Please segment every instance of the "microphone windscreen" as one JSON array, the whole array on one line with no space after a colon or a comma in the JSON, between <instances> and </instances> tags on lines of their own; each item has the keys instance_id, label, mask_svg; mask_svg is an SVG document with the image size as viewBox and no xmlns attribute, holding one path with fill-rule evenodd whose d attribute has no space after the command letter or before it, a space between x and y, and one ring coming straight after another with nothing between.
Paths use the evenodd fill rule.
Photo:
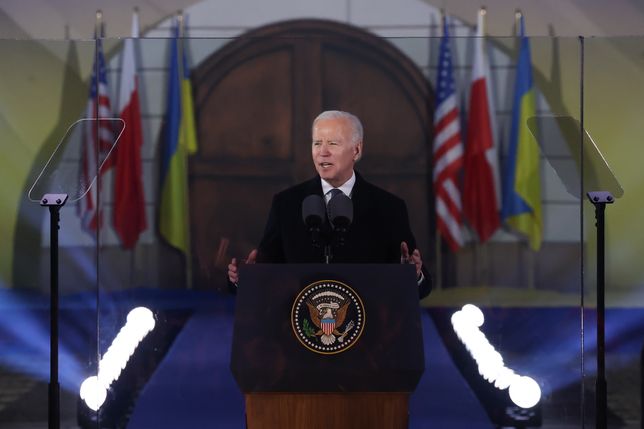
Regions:
<instances>
[{"instance_id":1,"label":"microphone windscreen","mask_svg":"<svg viewBox=\"0 0 644 429\"><path fill-rule=\"evenodd\" d=\"M353 207L352 200L343 193L340 193L331 198L328 204L329 214L330 220L332 224L342 227L347 227L352 223L353 217Z\"/></svg>"},{"instance_id":2,"label":"microphone windscreen","mask_svg":"<svg viewBox=\"0 0 644 429\"><path fill-rule=\"evenodd\" d=\"M324 201L321 196L313 194L308 196L303 200L302 207L302 217L304 222L309 228L313 227L317 227L323 224L326 218L326 207Z\"/></svg>"}]
</instances>

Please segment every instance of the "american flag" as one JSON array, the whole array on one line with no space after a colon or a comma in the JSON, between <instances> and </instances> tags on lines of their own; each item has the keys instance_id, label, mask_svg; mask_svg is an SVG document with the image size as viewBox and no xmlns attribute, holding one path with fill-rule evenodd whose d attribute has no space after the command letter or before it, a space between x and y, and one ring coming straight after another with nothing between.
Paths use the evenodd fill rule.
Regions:
<instances>
[{"instance_id":1,"label":"american flag","mask_svg":"<svg viewBox=\"0 0 644 429\"><path fill-rule=\"evenodd\" d=\"M102 47L102 42L99 37L96 41L96 56L90 86L89 98L85 116L88 120L84 122L83 135L81 146L80 186L83 191L90 187L86 195L79 201L78 212L83 229L92 235L96 233L100 224L98 209L98 194L100 190L101 176L112 166L111 157L102 166L99 174L97 174L99 167L109 153L114 142L113 120L107 118L112 118L112 112L110 103L104 57ZM96 176L96 183L91 183Z\"/></svg>"},{"instance_id":2,"label":"american flag","mask_svg":"<svg viewBox=\"0 0 644 429\"><path fill-rule=\"evenodd\" d=\"M454 252L463 245L461 212L462 212L459 176L463 163L463 147L460 130L458 106L453 75L452 57L450 52L447 19L443 17L443 36L440 43L437 82L437 91L436 108L434 116L434 127L435 133L433 155L433 178L438 231Z\"/></svg>"}]
</instances>

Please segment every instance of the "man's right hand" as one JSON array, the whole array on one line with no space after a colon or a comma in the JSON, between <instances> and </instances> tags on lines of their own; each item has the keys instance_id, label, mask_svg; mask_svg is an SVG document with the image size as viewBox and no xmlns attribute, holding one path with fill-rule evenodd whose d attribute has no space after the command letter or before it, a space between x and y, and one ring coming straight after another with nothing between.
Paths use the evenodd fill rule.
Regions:
<instances>
[{"instance_id":1,"label":"man's right hand","mask_svg":"<svg viewBox=\"0 0 644 429\"><path fill-rule=\"evenodd\" d=\"M232 258L231 262L228 266L228 280L233 284L237 285L239 279L237 259L236 258ZM247 258L244 262L247 264L254 264L256 260L257 254L257 249L253 249L249 254Z\"/></svg>"}]
</instances>

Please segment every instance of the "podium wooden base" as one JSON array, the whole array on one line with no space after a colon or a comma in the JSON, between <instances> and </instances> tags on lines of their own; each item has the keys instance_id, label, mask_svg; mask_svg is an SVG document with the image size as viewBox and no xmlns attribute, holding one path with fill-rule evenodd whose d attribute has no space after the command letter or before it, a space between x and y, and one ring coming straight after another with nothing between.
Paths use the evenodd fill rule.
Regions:
<instances>
[{"instance_id":1,"label":"podium wooden base","mask_svg":"<svg viewBox=\"0 0 644 429\"><path fill-rule=\"evenodd\" d=\"M245 395L247 429L350 429L360 428L379 429L406 429L408 425L408 392L390 392L374 393L350 392L352 393L254 393Z\"/></svg>"}]
</instances>

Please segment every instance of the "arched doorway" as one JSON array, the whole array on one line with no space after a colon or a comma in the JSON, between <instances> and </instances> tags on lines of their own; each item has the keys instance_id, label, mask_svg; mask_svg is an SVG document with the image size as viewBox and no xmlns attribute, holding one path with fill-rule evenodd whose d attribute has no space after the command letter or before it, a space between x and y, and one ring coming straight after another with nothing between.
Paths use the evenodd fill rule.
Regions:
<instances>
[{"instance_id":1,"label":"arched doorway","mask_svg":"<svg viewBox=\"0 0 644 429\"><path fill-rule=\"evenodd\" d=\"M323 110L335 109L353 112L362 119L365 129L365 154L357 167L367 179L404 198L408 205L412 224L420 249L427 254L433 254L433 200L429 170L433 93L422 73L405 55L387 41L357 28L334 22L315 20L298 20L273 24L245 34L213 54L194 71L193 80L200 147L199 152L190 162L190 195L194 282L201 287L223 286L227 261L232 256L243 256L259 242L272 196L278 191L314 175L310 154L310 125L316 115Z\"/></svg>"}]
</instances>

